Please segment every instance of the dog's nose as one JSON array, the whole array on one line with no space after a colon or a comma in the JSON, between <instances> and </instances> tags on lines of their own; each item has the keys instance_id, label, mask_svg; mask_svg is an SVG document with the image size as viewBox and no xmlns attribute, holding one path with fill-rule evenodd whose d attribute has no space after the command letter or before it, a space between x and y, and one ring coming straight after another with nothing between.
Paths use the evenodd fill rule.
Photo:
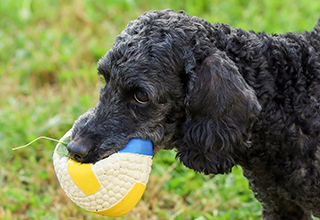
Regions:
<instances>
[{"instance_id":1,"label":"dog's nose","mask_svg":"<svg viewBox=\"0 0 320 220\"><path fill-rule=\"evenodd\" d=\"M84 161L86 156L87 156L89 151L89 147L86 147L86 146L82 144L77 141L72 140L67 146L67 148L72 159L80 163Z\"/></svg>"}]
</instances>

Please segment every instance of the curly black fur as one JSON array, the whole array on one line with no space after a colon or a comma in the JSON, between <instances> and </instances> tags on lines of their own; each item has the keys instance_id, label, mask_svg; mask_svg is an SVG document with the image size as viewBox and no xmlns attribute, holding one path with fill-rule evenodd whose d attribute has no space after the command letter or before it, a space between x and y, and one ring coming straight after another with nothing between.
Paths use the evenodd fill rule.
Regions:
<instances>
[{"instance_id":1,"label":"curly black fur","mask_svg":"<svg viewBox=\"0 0 320 220\"><path fill-rule=\"evenodd\" d=\"M129 139L136 137L152 140L155 150L176 148L178 157L182 163L198 172L208 174L229 173L234 165L241 165L256 197L262 203L264 219L311 219L311 214L320 217L320 48L320 19L314 30L301 33L289 33L281 35L272 35L232 28L226 24L211 24L203 19L188 16L185 12L176 13L171 10L147 12L128 24L126 28L117 38L113 46L99 62L98 72L104 77L106 84L101 90L100 100L97 105L79 118L73 126L72 140L68 147L71 155L82 163L95 162L123 148ZM141 102L136 98L138 92L147 95L147 102Z\"/></svg>"}]
</instances>

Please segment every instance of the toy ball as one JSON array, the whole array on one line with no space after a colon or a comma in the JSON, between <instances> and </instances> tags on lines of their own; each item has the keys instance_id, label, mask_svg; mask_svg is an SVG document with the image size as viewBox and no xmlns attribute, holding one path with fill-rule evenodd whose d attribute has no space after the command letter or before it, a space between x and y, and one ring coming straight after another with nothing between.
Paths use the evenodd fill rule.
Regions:
<instances>
[{"instance_id":1,"label":"toy ball","mask_svg":"<svg viewBox=\"0 0 320 220\"><path fill-rule=\"evenodd\" d=\"M93 164L81 164L69 158L67 149L65 144L60 143L56 145L53 156L53 163L56 175L61 186L68 197L76 204L82 208L95 213L112 217L118 217L127 214L137 203L141 198L145 190L151 170L153 151L152 141L134 138L129 141L125 147L117 153L112 154L112 155ZM61 139L60 142L69 142L71 133L69 130Z\"/></svg>"}]
</instances>

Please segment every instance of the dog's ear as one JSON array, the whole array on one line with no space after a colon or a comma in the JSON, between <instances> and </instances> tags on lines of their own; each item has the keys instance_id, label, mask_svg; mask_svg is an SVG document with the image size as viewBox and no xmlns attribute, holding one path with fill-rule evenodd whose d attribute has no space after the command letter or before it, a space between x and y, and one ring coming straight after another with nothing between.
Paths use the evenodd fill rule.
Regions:
<instances>
[{"instance_id":1,"label":"dog's ear","mask_svg":"<svg viewBox=\"0 0 320 220\"><path fill-rule=\"evenodd\" d=\"M224 52L217 51L205 59L193 69L189 67L189 79L187 93L185 102L186 108L186 121L184 124L182 141L178 149L177 156L184 165L198 172L202 172L208 174L228 173L236 163L238 155L244 153L250 135L250 130L254 120L259 113L261 108L253 91L247 84L239 72L233 61L228 58Z\"/></svg>"}]
</instances>

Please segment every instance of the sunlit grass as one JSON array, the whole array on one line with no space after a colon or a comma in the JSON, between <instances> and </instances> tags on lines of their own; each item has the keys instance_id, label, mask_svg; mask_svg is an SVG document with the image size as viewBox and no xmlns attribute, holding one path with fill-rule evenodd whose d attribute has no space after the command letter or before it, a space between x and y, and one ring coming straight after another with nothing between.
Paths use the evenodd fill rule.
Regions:
<instances>
[{"instance_id":1,"label":"sunlit grass","mask_svg":"<svg viewBox=\"0 0 320 220\"><path fill-rule=\"evenodd\" d=\"M205 18L211 22L225 22L234 26L256 31L277 32L312 30L320 13L320 1L297 0L293 1L259 0L217 0L213 1L197 0L172 1L168 0L145 1L141 0L78 0L70 1L48 0L1 0L0 5L0 152L1 157L0 168L0 219L108 219L85 211L75 205L65 195L56 179L52 164L52 156L55 143L40 140L29 147L12 152L13 147L21 146L40 136L46 136L58 139L71 127L74 120L88 109L94 107L98 99L98 91L102 83L96 73L97 62L111 46L116 36L121 32L128 22L148 10L170 8L177 10L186 10L189 14ZM197 174L175 161L175 151L162 151L155 157L151 177L143 198L131 212L122 219L261 219L261 207L254 198L239 168L235 168L230 175L207 176Z\"/></svg>"}]
</instances>

